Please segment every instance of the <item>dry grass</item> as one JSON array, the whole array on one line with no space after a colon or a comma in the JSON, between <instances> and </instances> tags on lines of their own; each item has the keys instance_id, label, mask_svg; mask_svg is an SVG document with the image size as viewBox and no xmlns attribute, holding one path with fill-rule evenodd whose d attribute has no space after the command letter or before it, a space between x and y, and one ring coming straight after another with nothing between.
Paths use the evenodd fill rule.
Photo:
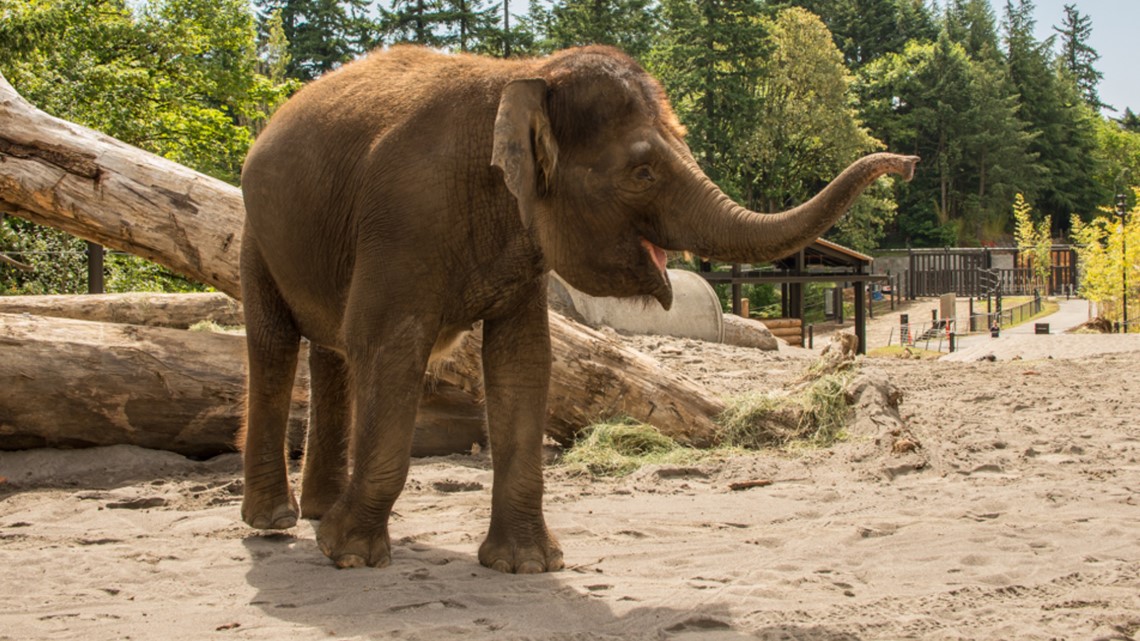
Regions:
<instances>
[{"instance_id":1,"label":"dry grass","mask_svg":"<svg viewBox=\"0 0 1140 641\"><path fill-rule=\"evenodd\" d=\"M563 454L560 463L571 468L578 467L598 476L623 476L647 464L690 464L698 462L707 456L707 452L681 445L661 432L654 426L627 418L594 424L586 429L572 447Z\"/></svg>"},{"instance_id":2,"label":"dry grass","mask_svg":"<svg viewBox=\"0 0 1140 641\"><path fill-rule=\"evenodd\" d=\"M730 399L727 409L715 419L722 429L720 442L715 448L702 450L681 445L651 425L628 419L597 423L584 430L576 443L561 456L560 465L572 469L576 468L597 476L623 476L649 464L690 465L730 453L768 448L826 447L845 438L844 428L850 413L846 389L853 375L851 370L821 376L792 392L754 393Z\"/></svg>"}]
</instances>

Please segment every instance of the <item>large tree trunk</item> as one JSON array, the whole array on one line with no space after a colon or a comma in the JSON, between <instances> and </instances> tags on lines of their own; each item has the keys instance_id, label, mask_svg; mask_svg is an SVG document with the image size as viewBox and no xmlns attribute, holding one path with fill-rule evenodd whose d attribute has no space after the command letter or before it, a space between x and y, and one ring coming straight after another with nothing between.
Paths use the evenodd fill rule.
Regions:
<instances>
[{"instance_id":1,"label":"large tree trunk","mask_svg":"<svg viewBox=\"0 0 1140 641\"><path fill-rule=\"evenodd\" d=\"M210 456L237 449L235 439L243 414L245 363L244 336L0 313L0 393L0 449L130 444L200 456ZM415 456L438 455L469 450L474 443L485 445L482 407L471 396L448 382L438 382L420 408L412 450ZM290 422L291 448L300 449L305 432L308 404L308 370L303 352L299 364Z\"/></svg>"},{"instance_id":2,"label":"large tree trunk","mask_svg":"<svg viewBox=\"0 0 1140 641\"><path fill-rule=\"evenodd\" d=\"M244 211L239 189L91 130L44 114L22 99L0 75L0 210L112 247L151 259L187 276L206 283L236 298L240 297L238 257ZM697 384L669 373L649 358L552 314L551 330L555 353L550 410L550 432L561 441L569 440L572 434L594 420L622 415L652 423L663 432L697 446L715 441L716 428L711 419L721 408L721 403ZM441 375L478 398L482 371L475 342L455 352L453 368Z\"/></svg>"},{"instance_id":3,"label":"large tree trunk","mask_svg":"<svg viewBox=\"0 0 1140 641\"><path fill-rule=\"evenodd\" d=\"M199 322L208 321L224 326L238 326L244 324L240 302L223 293L164 294L150 293L125 293L121 294L21 296L0 296L0 313L16 314L21 313L43 316L112 323L186 329Z\"/></svg>"}]
</instances>

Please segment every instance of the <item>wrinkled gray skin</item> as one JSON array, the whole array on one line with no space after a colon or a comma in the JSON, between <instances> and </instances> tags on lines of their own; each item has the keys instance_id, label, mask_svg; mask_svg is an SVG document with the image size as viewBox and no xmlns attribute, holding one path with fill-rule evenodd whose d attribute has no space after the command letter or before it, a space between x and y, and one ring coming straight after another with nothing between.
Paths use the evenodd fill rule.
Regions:
<instances>
[{"instance_id":1,"label":"wrinkled gray skin","mask_svg":"<svg viewBox=\"0 0 1140 641\"><path fill-rule=\"evenodd\" d=\"M759 215L736 206L699 170L658 84L626 56L604 47L570 50L546 59L515 61L441 55L417 48L397 48L346 66L307 86L277 113L248 156L241 178L247 213L242 249L241 280L247 326L249 369L243 519L254 528L291 528L299 517L319 518L318 545L339 567L384 566L390 562L389 515L405 481L423 374L431 358L479 320L484 321L483 367L494 477L490 530L478 553L481 564L505 572L534 573L562 568L562 551L544 522L541 450L551 363L544 274L552 268L579 290L598 296L650 295L668 309L672 298L662 250L687 250L725 261L761 262L794 253L828 229L867 185L888 171L910 177L916 158L877 153L857 161L813 200L787 213ZM305 454L300 506L294 500L286 475L285 432L300 338L312 341L313 419Z\"/></svg>"}]
</instances>

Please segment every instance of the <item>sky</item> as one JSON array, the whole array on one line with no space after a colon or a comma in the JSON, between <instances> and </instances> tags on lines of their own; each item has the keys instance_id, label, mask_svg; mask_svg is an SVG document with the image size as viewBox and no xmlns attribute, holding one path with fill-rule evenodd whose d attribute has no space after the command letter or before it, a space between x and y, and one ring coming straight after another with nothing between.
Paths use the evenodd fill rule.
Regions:
<instances>
[{"instance_id":1,"label":"sky","mask_svg":"<svg viewBox=\"0 0 1140 641\"><path fill-rule=\"evenodd\" d=\"M1098 89L1102 102L1114 106L1119 112L1104 112L1111 116L1121 116L1126 106L1140 114L1140 28L1140 0L1035 0L1036 34L1041 40L1055 33L1051 27L1062 25L1065 4L1074 4L1080 13L1091 18L1092 34L1089 43L1101 56L1095 67L1104 74ZM1005 0L991 0L999 25L1004 15Z\"/></svg>"}]
</instances>

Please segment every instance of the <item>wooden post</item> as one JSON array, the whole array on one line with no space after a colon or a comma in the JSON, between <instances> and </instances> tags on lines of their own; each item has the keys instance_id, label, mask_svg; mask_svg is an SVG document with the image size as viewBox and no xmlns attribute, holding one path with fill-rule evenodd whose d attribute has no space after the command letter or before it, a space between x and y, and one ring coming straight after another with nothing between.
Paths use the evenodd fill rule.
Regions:
<instances>
[{"instance_id":1,"label":"wooden post","mask_svg":"<svg viewBox=\"0 0 1140 641\"><path fill-rule=\"evenodd\" d=\"M732 264L731 269L732 282L731 283L731 298L732 300L731 307L733 315L741 316L741 308L742 286L737 280L741 275L740 264Z\"/></svg>"},{"instance_id":2,"label":"wooden post","mask_svg":"<svg viewBox=\"0 0 1140 641\"><path fill-rule=\"evenodd\" d=\"M915 256L913 250L909 246L908 249L907 291L906 296L908 300L914 300L914 291L915 261Z\"/></svg>"},{"instance_id":3,"label":"wooden post","mask_svg":"<svg viewBox=\"0 0 1140 641\"><path fill-rule=\"evenodd\" d=\"M857 339L857 354L866 354L866 323L865 296L866 284L863 280L854 282L855 294L855 332Z\"/></svg>"},{"instance_id":4,"label":"wooden post","mask_svg":"<svg viewBox=\"0 0 1140 641\"><path fill-rule=\"evenodd\" d=\"M88 264L88 294L100 294L104 293L104 248L100 245L89 241L87 242Z\"/></svg>"}]
</instances>

